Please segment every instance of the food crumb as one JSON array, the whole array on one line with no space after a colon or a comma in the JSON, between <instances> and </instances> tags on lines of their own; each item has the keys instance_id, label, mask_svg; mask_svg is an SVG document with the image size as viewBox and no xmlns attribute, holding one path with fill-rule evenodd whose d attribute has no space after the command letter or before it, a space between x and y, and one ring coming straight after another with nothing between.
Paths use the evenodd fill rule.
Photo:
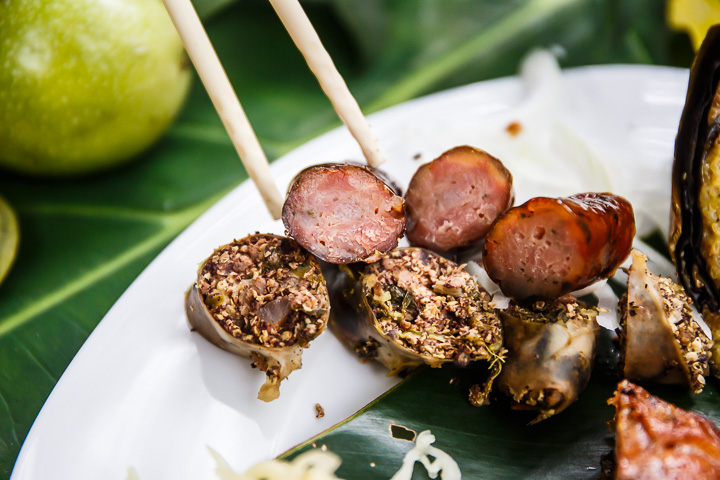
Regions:
<instances>
[{"instance_id":1,"label":"food crumb","mask_svg":"<svg viewBox=\"0 0 720 480\"><path fill-rule=\"evenodd\" d=\"M315 415L317 419L324 417L325 413L323 407L318 403L316 403L315 406L316 415Z\"/></svg>"},{"instance_id":2,"label":"food crumb","mask_svg":"<svg viewBox=\"0 0 720 480\"><path fill-rule=\"evenodd\" d=\"M506 131L512 136L516 136L521 133L522 129L522 125L518 122L517 121L513 121L506 127Z\"/></svg>"},{"instance_id":3,"label":"food crumb","mask_svg":"<svg viewBox=\"0 0 720 480\"><path fill-rule=\"evenodd\" d=\"M419 160L422 156L422 154L421 153L417 153L412 157L414 161L415 160Z\"/></svg>"},{"instance_id":4,"label":"food crumb","mask_svg":"<svg viewBox=\"0 0 720 480\"><path fill-rule=\"evenodd\" d=\"M469 388L469 394L468 399L471 405L478 407L483 406L489 404L488 396L483 387L479 384L475 384Z\"/></svg>"},{"instance_id":5,"label":"food crumb","mask_svg":"<svg viewBox=\"0 0 720 480\"><path fill-rule=\"evenodd\" d=\"M459 383L459 379L456 377L454 377L450 379L449 384L452 385L457 385Z\"/></svg>"}]
</instances>

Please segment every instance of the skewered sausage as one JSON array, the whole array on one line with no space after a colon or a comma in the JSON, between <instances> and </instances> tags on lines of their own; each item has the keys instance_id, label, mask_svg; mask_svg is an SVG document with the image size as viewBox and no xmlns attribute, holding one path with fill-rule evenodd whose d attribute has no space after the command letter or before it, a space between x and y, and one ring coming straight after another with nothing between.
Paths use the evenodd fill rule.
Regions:
<instances>
[{"instance_id":1,"label":"skewered sausage","mask_svg":"<svg viewBox=\"0 0 720 480\"><path fill-rule=\"evenodd\" d=\"M411 243L438 252L445 252L472 246L481 242L494 220L513 204L512 176L500 161L486 152L469 146L460 146L447 151L431 162L421 166L411 180L405 196L408 222L406 235Z\"/></svg>"},{"instance_id":2,"label":"skewered sausage","mask_svg":"<svg viewBox=\"0 0 720 480\"><path fill-rule=\"evenodd\" d=\"M520 301L529 300L551 300L589 285L612 274L630 253L635 230L633 210L629 202L621 197L607 193L586 193L557 199L541 197L534 198L522 205L511 209L495 221L486 237L483 252L483 262L490 278L497 283L506 295Z\"/></svg>"},{"instance_id":3,"label":"skewered sausage","mask_svg":"<svg viewBox=\"0 0 720 480\"><path fill-rule=\"evenodd\" d=\"M321 259L330 263L345 264L359 261L370 262L378 260L381 255L395 247L405 227L404 203L400 196L369 168L350 164L328 164L311 167L301 172L292 183L283 208L282 219L288 234L302 246Z\"/></svg>"}]
</instances>

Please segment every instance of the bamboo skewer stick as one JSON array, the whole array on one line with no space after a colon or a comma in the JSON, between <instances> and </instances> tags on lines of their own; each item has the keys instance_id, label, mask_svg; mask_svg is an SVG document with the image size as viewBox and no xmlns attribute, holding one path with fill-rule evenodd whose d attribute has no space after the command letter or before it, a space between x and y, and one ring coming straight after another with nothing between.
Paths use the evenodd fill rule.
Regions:
<instances>
[{"instance_id":1,"label":"bamboo skewer stick","mask_svg":"<svg viewBox=\"0 0 720 480\"><path fill-rule=\"evenodd\" d=\"M369 165L376 168L385 161L385 155L372 133L368 124L357 102L350 92L346 84L320 40L310 21L297 0L269 0L294 42L305 58L310 68L318 80L323 90L332 103L334 108L360 146Z\"/></svg>"},{"instance_id":2,"label":"bamboo skewer stick","mask_svg":"<svg viewBox=\"0 0 720 480\"><path fill-rule=\"evenodd\" d=\"M271 215L276 220L280 218L284 198L280 193L270 171L269 164L249 121L237 97L214 49L190 0L163 0L163 1L193 63L215 107L246 170L258 189Z\"/></svg>"}]
</instances>

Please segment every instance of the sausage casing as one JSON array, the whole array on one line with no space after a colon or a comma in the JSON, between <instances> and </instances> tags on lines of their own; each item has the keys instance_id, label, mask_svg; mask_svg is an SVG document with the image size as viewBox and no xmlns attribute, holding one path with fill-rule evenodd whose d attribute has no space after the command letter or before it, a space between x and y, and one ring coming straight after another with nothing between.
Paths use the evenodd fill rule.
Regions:
<instances>
[{"instance_id":1,"label":"sausage casing","mask_svg":"<svg viewBox=\"0 0 720 480\"><path fill-rule=\"evenodd\" d=\"M632 206L625 198L608 193L585 193L563 198L534 198L522 205L511 209L495 221L487 235L483 250L483 263L488 274L500 287L505 294L517 300L551 300L589 285L600 279L610 276L629 255L635 233L635 224Z\"/></svg>"},{"instance_id":2,"label":"sausage casing","mask_svg":"<svg viewBox=\"0 0 720 480\"><path fill-rule=\"evenodd\" d=\"M592 370L600 329L596 319L598 312L596 308L578 301L575 297L566 296L552 302L537 302L533 306L522 307L512 303L507 309L499 311L504 331L504 345L508 351L502 372L497 380L498 390L509 398L513 409L537 411L539 415L530 423L536 423L562 411L575 401L588 384Z\"/></svg>"}]
</instances>

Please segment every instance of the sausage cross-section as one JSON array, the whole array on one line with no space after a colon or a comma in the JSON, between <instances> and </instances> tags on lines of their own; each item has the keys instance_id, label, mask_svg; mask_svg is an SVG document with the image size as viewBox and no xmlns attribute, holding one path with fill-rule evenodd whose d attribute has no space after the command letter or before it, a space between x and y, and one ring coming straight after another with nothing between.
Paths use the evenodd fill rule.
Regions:
<instances>
[{"instance_id":1,"label":"sausage cross-section","mask_svg":"<svg viewBox=\"0 0 720 480\"><path fill-rule=\"evenodd\" d=\"M378 260L383 254L396 246L405 226L405 211L403 199L377 175L369 168L351 164L328 164L311 167L300 173L292 183L283 210L282 219L288 234L307 250L326 262L337 264L345 264L359 261L370 262Z\"/></svg>"},{"instance_id":2,"label":"sausage cross-section","mask_svg":"<svg viewBox=\"0 0 720 480\"><path fill-rule=\"evenodd\" d=\"M503 348L502 325L489 295L462 266L426 249L410 247L394 249L376 263L344 269L341 283L343 290L342 297L334 299L331 315L331 324L336 334L362 358L373 358L395 373L424 364L437 368L448 361L462 366L480 360L489 362L490 373L484 388L477 393L479 404L484 401L502 364Z\"/></svg>"},{"instance_id":3,"label":"sausage cross-section","mask_svg":"<svg viewBox=\"0 0 720 480\"><path fill-rule=\"evenodd\" d=\"M513 204L512 175L499 160L482 150L468 146L459 146L447 151L433 161L421 166L411 180L405 196L408 221L406 234L410 243L438 252L446 252L473 246L481 242L494 220Z\"/></svg>"},{"instance_id":4,"label":"sausage cross-section","mask_svg":"<svg viewBox=\"0 0 720 480\"><path fill-rule=\"evenodd\" d=\"M600 279L610 276L629 255L635 233L635 224L632 206L625 198L608 193L585 193L563 198L534 198L522 205L511 209L495 221L487 235L483 249L483 263L490 278L498 284L505 295L520 301L529 300L553 300L563 295L585 287Z\"/></svg>"},{"instance_id":5,"label":"sausage cross-section","mask_svg":"<svg viewBox=\"0 0 720 480\"><path fill-rule=\"evenodd\" d=\"M317 260L291 239L275 235L255 234L218 248L201 264L196 281L186 296L186 314L191 327L209 341L219 347L236 354L252 358L254 365L266 374L266 380L257 397L265 402L278 398L280 382L301 366L301 351L326 328L329 317L329 298L326 283Z\"/></svg>"}]
</instances>

